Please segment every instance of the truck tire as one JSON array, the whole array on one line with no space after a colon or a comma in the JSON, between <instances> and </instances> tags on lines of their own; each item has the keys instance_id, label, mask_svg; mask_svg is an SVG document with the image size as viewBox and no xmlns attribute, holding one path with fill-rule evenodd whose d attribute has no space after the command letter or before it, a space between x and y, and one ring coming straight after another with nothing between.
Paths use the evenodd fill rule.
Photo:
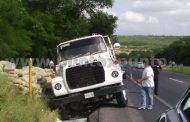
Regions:
<instances>
[{"instance_id":1,"label":"truck tire","mask_svg":"<svg viewBox=\"0 0 190 122\"><path fill-rule=\"evenodd\" d=\"M119 106L122 107L126 107L128 103L128 98L127 98L125 90L124 90L121 92L116 93L116 100Z\"/></svg>"},{"instance_id":2,"label":"truck tire","mask_svg":"<svg viewBox=\"0 0 190 122\"><path fill-rule=\"evenodd\" d=\"M127 73L123 73L123 79L127 79L126 74Z\"/></svg>"}]
</instances>

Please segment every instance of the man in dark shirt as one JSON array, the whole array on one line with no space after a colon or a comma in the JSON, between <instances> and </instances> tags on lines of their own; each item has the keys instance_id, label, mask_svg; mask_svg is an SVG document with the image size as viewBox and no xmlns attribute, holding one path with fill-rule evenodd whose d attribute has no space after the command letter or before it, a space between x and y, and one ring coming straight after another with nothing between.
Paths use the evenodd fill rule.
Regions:
<instances>
[{"instance_id":1,"label":"man in dark shirt","mask_svg":"<svg viewBox=\"0 0 190 122\"><path fill-rule=\"evenodd\" d=\"M152 68L154 72L154 85L155 83L154 94L157 95L158 95L158 90L159 76L160 72L162 69L160 65L159 64L159 59L154 59L154 64L153 62Z\"/></svg>"}]
</instances>

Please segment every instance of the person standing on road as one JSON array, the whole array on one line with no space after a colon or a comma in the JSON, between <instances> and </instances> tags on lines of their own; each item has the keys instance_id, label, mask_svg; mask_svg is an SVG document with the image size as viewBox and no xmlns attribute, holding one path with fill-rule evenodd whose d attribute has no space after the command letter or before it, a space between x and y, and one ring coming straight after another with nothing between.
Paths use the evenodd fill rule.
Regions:
<instances>
[{"instance_id":1,"label":"person standing on road","mask_svg":"<svg viewBox=\"0 0 190 122\"><path fill-rule=\"evenodd\" d=\"M142 78L136 81L137 83L141 83L141 106L137 109L140 110L145 110L146 108L146 106L148 110L154 109L153 108L153 97L154 81L154 73L152 67L149 65L149 61L148 60L144 60L143 63L145 67L145 69L144 69L142 74ZM148 102L148 106L145 105L147 105L147 104Z\"/></svg>"},{"instance_id":2,"label":"person standing on road","mask_svg":"<svg viewBox=\"0 0 190 122\"><path fill-rule=\"evenodd\" d=\"M159 64L159 60L158 59L154 59L154 62L152 66L154 73L154 85L155 83L154 94L157 95L158 95L158 91L159 77L160 71L162 70L161 66Z\"/></svg>"}]
</instances>

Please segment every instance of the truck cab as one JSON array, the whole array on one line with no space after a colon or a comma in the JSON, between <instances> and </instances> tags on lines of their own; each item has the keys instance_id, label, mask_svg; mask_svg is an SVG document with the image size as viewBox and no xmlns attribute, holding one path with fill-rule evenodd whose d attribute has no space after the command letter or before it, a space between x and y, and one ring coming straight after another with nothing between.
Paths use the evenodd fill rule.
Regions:
<instances>
[{"instance_id":1,"label":"truck cab","mask_svg":"<svg viewBox=\"0 0 190 122\"><path fill-rule=\"evenodd\" d=\"M119 106L125 107L127 104L127 97L125 91L126 88L123 82L123 72L116 57L114 52L114 48L118 48L121 46L117 43L113 46L109 37L100 35L91 35L93 36L88 36L80 38L75 39L61 43L57 46L58 62L55 68L56 70L57 77L53 78L51 83L54 96L52 99L55 103L60 104L68 104L74 102L89 101L93 101L98 99L102 100L111 99L116 99Z\"/></svg>"}]
</instances>

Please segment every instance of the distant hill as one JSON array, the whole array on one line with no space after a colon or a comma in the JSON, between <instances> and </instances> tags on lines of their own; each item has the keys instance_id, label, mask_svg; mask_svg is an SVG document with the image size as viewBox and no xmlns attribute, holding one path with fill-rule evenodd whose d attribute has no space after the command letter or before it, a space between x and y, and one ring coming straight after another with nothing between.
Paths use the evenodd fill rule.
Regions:
<instances>
[{"instance_id":1,"label":"distant hill","mask_svg":"<svg viewBox=\"0 0 190 122\"><path fill-rule=\"evenodd\" d=\"M121 45L131 47L137 47L142 49L143 48L150 49L161 48L165 47L169 45L175 41L176 41L183 37L181 36L118 36L118 39Z\"/></svg>"},{"instance_id":2,"label":"distant hill","mask_svg":"<svg viewBox=\"0 0 190 122\"><path fill-rule=\"evenodd\" d=\"M126 57L128 54L128 57L136 58L145 57L151 57L156 55L160 52L165 48L174 42L181 39L183 37L181 36L148 36L136 35L134 36L118 36L118 41L120 42L121 46L121 48L120 49L116 51L116 53L118 56L119 57Z\"/></svg>"}]
</instances>

